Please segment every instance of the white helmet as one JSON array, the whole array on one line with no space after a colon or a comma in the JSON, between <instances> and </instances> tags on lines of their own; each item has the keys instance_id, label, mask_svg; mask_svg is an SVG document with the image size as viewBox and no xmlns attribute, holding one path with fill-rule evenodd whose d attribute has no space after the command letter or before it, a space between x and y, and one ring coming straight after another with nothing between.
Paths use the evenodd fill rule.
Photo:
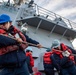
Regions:
<instances>
[{"instance_id":1,"label":"white helmet","mask_svg":"<svg viewBox=\"0 0 76 75\"><path fill-rule=\"evenodd\" d=\"M28 25L29 24L25 23L21 26L21 31L24 32L26 32L28 29Z\"/></svg>"},{"instance_id":2,"label":"white helmet","mask_svg":"<svg viewBox=\"0 0 76 75\"><path fill-rule=\"evenodd\" d=\"M26 50L28 50L32 51L32 48L31 47L27 47Z\"/></svg>"},{"instance_id":3,"label":"white helmet","mask_svg":"<svg viewBox=\"0 0 76 75\"><path fill-rule=\"evenodd\" d=\"M56 48L60 46L60 41L56 39L52 42L52 48Z\"/></svg>"}]
</instances>

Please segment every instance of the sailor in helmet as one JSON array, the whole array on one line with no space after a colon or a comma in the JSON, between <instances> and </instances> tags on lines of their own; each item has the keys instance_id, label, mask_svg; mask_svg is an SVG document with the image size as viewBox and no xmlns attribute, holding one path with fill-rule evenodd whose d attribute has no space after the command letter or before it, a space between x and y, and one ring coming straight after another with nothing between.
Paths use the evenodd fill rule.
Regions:
<instances>
[{"instance_id":1,"label":"sailor in helmet","mask_svg":"<svg viewBox=\"0 0 76 75\"><path fill-rule=\"evenodd\" d=\"M33 75L33 70L32 69L34 66L34 60L32 55L33 51L32 50L32 46L31 48L30 46L26 48L26 53L25 51L27 65L28 65L28 68L30 75Z\"/></svg>"},{"instance_id":2,"label":"sailor in helmet","mask_svg":"<svg viewBox=\"0 0 76 75\"><path fill-rule=\"evenodd\" d=\"M24 51L28 45L27 44L23 44L23 42L28 42L27 39L30 40L30 38L28 38L22 34L22 32L14 26L13 27L12 22L10 16L6 14L2 14L1 16L0 14L0 68L1 72L0 70L0 75L29 75L29 73L26 61L26 57ZM12 36L12 39L9 35L9 32ZM36 44L38 44L40 43L36 42L32 41ZM21 37L16 37L16 35L17 34ZM40 44L40 47L39 48L42 46Z\"/></svg>"},{"instance_id":3,"label":"sailor in helmet","mask_svg":"<svg viewBox=\"0 0 76 75\"><path fill-rule=\"evenodd\" d=\"M53 62L58 64L60 67L60 75L65 75L63 74L68 75L76 75L76 69L74 61L74 55L73 57L72 52L63 42L62 44L59 40L55 39L52 43L53 59Z\"/></svg>"},{"instance_id":4,"label":"sailor in helmet","mask_svg":"<svg viewBox=\"0 0 76 75\"><path fill-rule=\"evenodd\" d=\"M28 45L22 43L23 41L26 42L26 38L25 37L20 30L19 30L14 26L12 25L12 21L9 15L5 14L1 14L0 17L0 75L29 75L28 66L27 68L26 58L24 52L24 48L25 50ZM19 37L16 37L16 34L20 34L18 35L22 37L17 38ZM12 39L9 35L9 32L12 36Z\"/></svg>"}]
</instances>

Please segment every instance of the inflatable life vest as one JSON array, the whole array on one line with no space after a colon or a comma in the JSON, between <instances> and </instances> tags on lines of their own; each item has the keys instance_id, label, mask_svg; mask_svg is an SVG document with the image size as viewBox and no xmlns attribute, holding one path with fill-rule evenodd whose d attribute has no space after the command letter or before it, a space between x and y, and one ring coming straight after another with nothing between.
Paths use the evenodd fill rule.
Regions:
<instances>
[{"instance_id":1,"label":"inflatable life vest","mask_svg":"<svg viewBox=\"0 0 76 75\"><path fill-rule=\"evenodd\" d=\"M61 42L61 47L62 51L68 50L67 51L71 53L69 54L72 54L72 52L67 46L62 43ZM74 61L74 56L72 55L70 55L69 58L70 60Z\"/></svg>"},{"instance_id":2,"label":"inflatable life vest","mask_svg":"<svg viewBox=\"0 0 76 75\"><path fill-rule=\"evenodd\" d=\"M52 62L50 58L50 57L52 54L52 52L46 52L43 57L43 59L44 63L49 64L53 63Z\"/></svg>"},{"instance_id":3,"label":"inflatable life vest","mask_svg":"<svg viewBox=\"0 0 76 75\"><path fill-rule=\"evenodd\" d=\"M62 60L63 57L62 52L55 49L51 50L53 51L53 55L54 54L60 55L59 56Z\"/></svg>"},{"instance_id":4,"label":"inflatable life vest","mask_svg":"<svg viewBox=\"0 0 76 75\"><path fill-rule=\"evenodd\" d=\"M5 30L1 29L0 30L0 34L7 34Z\"/></svg>"},{"instance_id":5,"label":"inflatable life vest","mask_svg":"<svg viewBox=\"0 0 76 75\"><path fill-rule=\"evenodd\" d=\"M8 46L5 46L1 48L0 49L0 55L2 55L15 50L18 50L19 47L16 45L12 45ZM24 35L20 32L19 33L19 29L18 31L14 26L12 31L13 31L14 32L13 36L15 37L15 34L18 32L23 41L27 42L26 41L26 39ZM0 29L0 35L3 36L5 37L3 38L7 38L9 39L8 40L12 38L8 38L8 37L9 33L11 33L11 31L9 32L8 33L5 29ZM28 45L22 44L19 45L22 50L24 50L27 46ZM7 39L6 41L8 42ZM12 40L14 40L13 38ZM5 43L6 43L6 42L5 41Z\"/></svg>"},{"instance_id":6,"label":"inflatable life vest","mask_svg":"<svg viewBox=\"0 0 76 75\"><path fill-rule=\"evenodd\" d=\"M30 66L33 67L34 65L34 60L30 52L26 52L26 56L29 56L30 57L30 61L28 62L30 62Z\"/></svg>"},{"instance_id":7,"label":"inflatable life vest","mask_svg":"<svg viewBox=\"0 0 76 75\"><path fill-rule=\"evenodd\" d=\"M41 72L37 72L33 75L42 75Z\"/></svg>"}]
</instances>

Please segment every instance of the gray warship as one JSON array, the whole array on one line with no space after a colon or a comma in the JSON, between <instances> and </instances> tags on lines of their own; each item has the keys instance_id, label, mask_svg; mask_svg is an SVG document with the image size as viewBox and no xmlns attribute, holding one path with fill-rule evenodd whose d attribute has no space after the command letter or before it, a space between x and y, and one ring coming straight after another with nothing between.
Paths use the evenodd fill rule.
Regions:
<instances>
[{"instance_id":1,"label":"gray warship","mask_svg":"<svg viewBox=\"0 0 76 75\"><path fill-rule=\"evenodd\" d=\"M9 0L6 2L2 0L2 2L0 2L0 14L3 14L4 13L9 15L9 17L10 15L13 21L13 25L14 25L18 28L20 29L22 27L20 26L26 23L28 24L28 28L27 35L33 39L37 40L38 41L45 47L50 48L53 40L55 39L59 39L60 41L73 48L73 47L72 43L76 36L76 23L73 22L68 19L65 18L59 15L48 10L41 7L36 4L31 0L32 1L24 0L13 0L14 2L15 3L10 3L10 0ZM35 47L31 47L33 48L33 57L35 62L34 67L36 67L41 73L42 71L42 75L44 75L43 60L43 55L46 51L47 50L43 48L39 49Z\"/></svg>"}]
</instances>

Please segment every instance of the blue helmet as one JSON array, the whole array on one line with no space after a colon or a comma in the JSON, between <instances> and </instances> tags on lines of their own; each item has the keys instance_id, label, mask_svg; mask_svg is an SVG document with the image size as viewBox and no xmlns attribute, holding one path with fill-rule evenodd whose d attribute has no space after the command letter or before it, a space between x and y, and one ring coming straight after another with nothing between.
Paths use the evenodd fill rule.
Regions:
<instances>
[{"instance_id":1,"label":"blue helmet","mask_svg":"<svg viewBox=\"0 0 76 75\"><path fill-rule=\"evenodd\" d=\"M0 25L2 23L11 22L11 20L9 16L5 14L2 14L0 17Z\"/></svg>"}]
</instances>

